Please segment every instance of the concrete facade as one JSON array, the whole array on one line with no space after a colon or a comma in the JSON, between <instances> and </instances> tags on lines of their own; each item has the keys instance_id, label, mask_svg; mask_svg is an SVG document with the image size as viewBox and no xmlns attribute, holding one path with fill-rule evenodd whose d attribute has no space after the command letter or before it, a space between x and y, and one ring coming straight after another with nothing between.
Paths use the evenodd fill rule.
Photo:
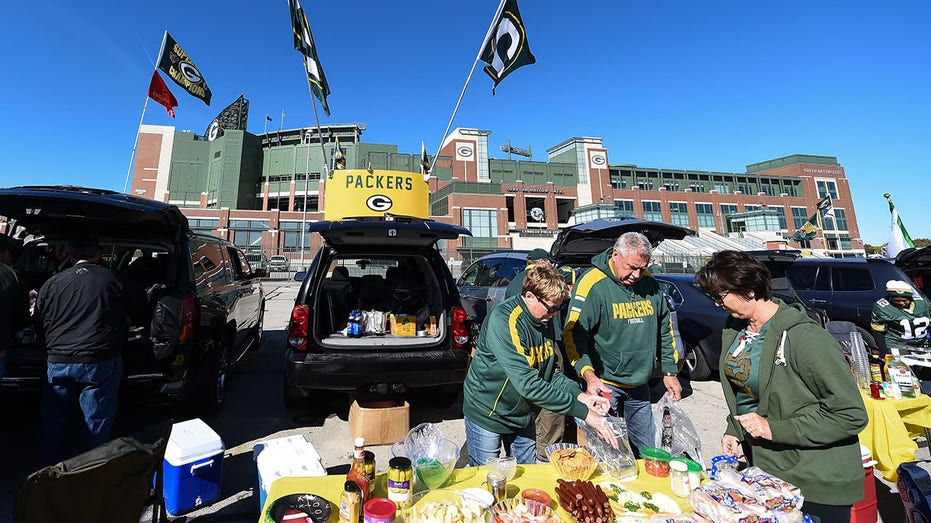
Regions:
<instances>
[{"instance_id":1,"label":"concrete facade","mask_svg":"<svg viewBox=\"0 0 931 523\"><path fill-rule=\"evenodd\" d=\"M587 215L585 209L676 223L696 230L727 234L754 221L728 219L758 212L779 217L779 230L769 232L786 247L801 248L835 256L864 255L845 169L831 156L794 155L749 165L743 174L643 167L609 162L609 151L598 137L574 137L547 149L547 161L499 159L489 155L489 130L458 128L444 141L429 179L431 215L436 220L468 226L474 235L441 246L452 260L467 260L494 250L548 247L558 230ZM193 228L228 238L247 250L289 255L295 260L308 260L319 246L319 238L299 234L305 223L323 219L326 178L324 154L331 165L338 141L348 167L420 171L420 153L399 153L396 145L361 143L364 123L324 126L322 140L316 128L273 131L257 137L245 131L229 131L212 142L190 132L175 132L171 127L142 125L130 193L178 204L191 221ZM816 212L818 200L830 194L838 219L824 223L826 229L810 242L789 241L792 232Z\"/></svg>"}]
</instances>

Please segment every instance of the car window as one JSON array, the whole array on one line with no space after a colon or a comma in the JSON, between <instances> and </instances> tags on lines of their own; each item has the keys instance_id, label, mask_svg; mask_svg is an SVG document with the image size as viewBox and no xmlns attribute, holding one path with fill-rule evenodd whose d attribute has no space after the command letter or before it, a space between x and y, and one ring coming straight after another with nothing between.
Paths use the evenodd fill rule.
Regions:
<instances>
[{"instance_id":1,"label":"car window","mask_svg":"<svg viewBox=\"0 0 931 523\"><path fill-rule=\"evenodd\" d=\"M194 266L195 282L198 290L203 290L213 285L224 285L232 282L232 275L227 263L225 263L221 246L217 244L203 241L195 238L191 240L192 252L192 261Z\"/></svg>"},{"instance_id":2,"label":"car window","mask_svg":"<svg viewBox=\"0 0 931 523\"><path fill-rule=\"evenodd\" d=\"M830 290L830 275L828 267L820 267L816 265L794 265L788 269L787 274L793 288L799 291Z\"/></svg>"},{"instance_id":3,"label":"car window","mask_svg":"<svg viewBox=\"0 0 931 523\"><path fill-rule=\"evenodd\" d=\"M243 253L238 249L228 246L227 249L227 254L231 262L231 268L234 274L234 279L239 280L251 277L252 273L250 266Z\"/></svg>"},{"instance_id":4,"label":"car window","mask_svg":"<svg viewBox=\"0 0 931 523\"><path fill-rule=\"evenodd\" d=\"M684 300L683 296L675 285L669 282L661 280L657 280L660 287L666 296L668 300L673 306L673 308L678 308Z\"/></svg>"},{"instance_id":5,"label":"car window","mask_svg":"<svg viewBox=\"0 0 931 523\"><path fill-rule=\"evenodd\" d=\"M521 259L507 258L497 265L494 268L495 275L498 279L495 285L501 287L507 286L510 282L517 274L525 269L526 265L526 261Z\"/></svg>"},{"instance_id":6,"label":"car window","mask_svg":"<svg viewBox=\"0 0 931 523\"><path fill-rule=\"evenodd\" d=\"M460 286L465 285L475 286L479 273L487 269L483 261L479 260L468 267L461 277L460 282Z\"/></svg>"},{"instance_id":7,"label":"car window","mask_svg":"<svg viewBox=\"0 0 931 523\"><path fill-rule=\"evenodd\" d=\"M833 290L838 291L868 291L873 290L874 286L871 274L869 270L864 268L842 267L834 267L832 273L832 282Z\"/></svg>"}]
</instances>

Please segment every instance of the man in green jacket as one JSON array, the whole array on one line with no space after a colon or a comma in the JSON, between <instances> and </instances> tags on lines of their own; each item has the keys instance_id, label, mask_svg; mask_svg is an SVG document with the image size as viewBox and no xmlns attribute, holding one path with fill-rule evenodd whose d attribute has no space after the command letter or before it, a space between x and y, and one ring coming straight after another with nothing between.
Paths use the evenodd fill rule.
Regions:
<instances>
[{"instance_id":1,"label":"man in green jacket","mask_svg":"<svg viewBox=\"0 0 931 523\"><path fill-rule=\"evenodd\" d=\"M540 265L528 269L521 294L505 300L494 308L484 322L464 386L463 411L470 466L484 465L487 457L497 457L503 444L506 454L515 456L519 464L535 463L535 418L541 408L583 419L592 426L604 431L602 437L616 445L607 425L599 422L608 409L608 402L599 396L582 392L578 384L556 369L557 335L558 327L550 322L568 296L568 290L562 277L553 267Z\"/></svg>"},{"instance_id":2,"label":"man in green jacket","mask_svg":"<svg viewBox=\"0 0 931 523\"><path fill-rule=\"evenodd\" d=\"M654 428L648 383L656 355L660 352L664 384L673 400L680 400L681 386L677 377L677 356L667 302L657 282L645 268L650 264L652 245L641 233L629 232L619 236L613 247L592 258L593 268L580 278L575 286L563 335L569 361L586 383L589 394L599 394L604 391L611 391L611 414L625 417L632 446L638 454L640 448L654 445Z\"/></svg>"}]
</instances>

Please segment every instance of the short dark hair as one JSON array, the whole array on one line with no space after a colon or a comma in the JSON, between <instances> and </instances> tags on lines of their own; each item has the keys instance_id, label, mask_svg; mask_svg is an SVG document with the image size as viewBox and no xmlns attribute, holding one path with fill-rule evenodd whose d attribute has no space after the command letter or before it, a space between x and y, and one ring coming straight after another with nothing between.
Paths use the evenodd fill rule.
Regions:
<instances>
[{"instance_id":1,"label":"short dark hair","mask_svg":"<svg viewBox=\"0 0 931 523\"><path fill-rule=\"evenodd\" d=\"M68 243L69 252L69 256L75 260L87 260L93 258L97 255L99 248L99 243L96 237L90 236L77 236L70 239Z\"/></svg>"},{"instance_id":2,"label":"short dark hair","mask_svg":"<svg viewBox=\"0 0 931 523\"><path fill-rule=\"evenodd\" d=\"M771 275L767 267L760 262L757 258L743 251L725 250L715 253L710 260L695 274L695 284L699 286L702 291L714 296L726 291L737 294L749 299L752 292L756 299L771 299L772 295L771 286Z\"/></svg>"}]
</instances>

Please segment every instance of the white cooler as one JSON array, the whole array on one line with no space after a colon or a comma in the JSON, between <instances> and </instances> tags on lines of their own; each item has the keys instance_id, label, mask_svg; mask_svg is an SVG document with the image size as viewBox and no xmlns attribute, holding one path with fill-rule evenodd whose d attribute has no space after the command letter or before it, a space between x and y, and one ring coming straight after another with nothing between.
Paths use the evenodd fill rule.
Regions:
<instances>
[{"instance_id":1,"label":"white cooler","mask_svg":"<svg viewBox=\"0 0 931 523\"><path fill-rule=\"evenodd\" d=\"M257 511L261 514L273 482L284 477L326 476L327 472L315 447L301 435L293 435L259 442L253 447L253 456L257 470L257 484L253 495L257 503Z\"/></svg>"},{"instance_id":2,"label":"white cooler","mask_svg":"<svg viewBox=\"0 0 931 523\"><path fill-rule=\"evenodd\" d=\"M164 476L163 491L167 512L173 516L213 502L219 499L224 447L221 437L199 418L173 424L164 459Z\"/></svg>"}]
</instances>

